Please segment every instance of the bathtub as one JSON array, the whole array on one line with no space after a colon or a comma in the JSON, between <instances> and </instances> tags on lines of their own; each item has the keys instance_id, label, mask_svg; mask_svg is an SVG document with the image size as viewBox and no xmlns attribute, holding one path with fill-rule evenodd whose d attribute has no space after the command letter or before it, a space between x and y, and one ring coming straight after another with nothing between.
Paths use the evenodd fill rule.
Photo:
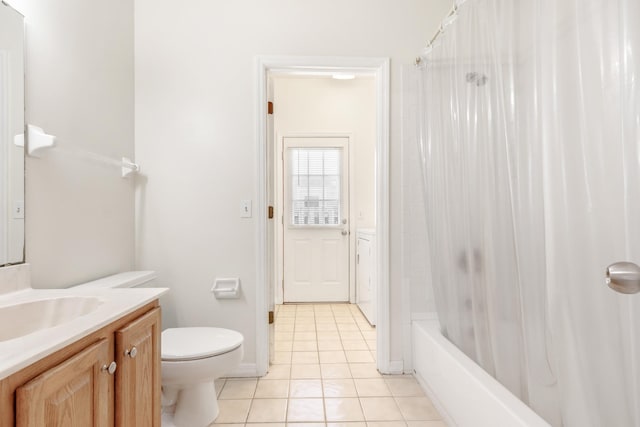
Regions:
<instances>
[{"instance_id":1,"label":"bathtub","mask_svg":"<svg viewBox=\"0 0 640 427\"><path fill-rule=\"evenodd\" d=\"M449 425L463 427L551 427L544 420L468 357L441 334L438 320L416 320L412 321L413 359L415 376Z\"/></svg>"}]
</instances>

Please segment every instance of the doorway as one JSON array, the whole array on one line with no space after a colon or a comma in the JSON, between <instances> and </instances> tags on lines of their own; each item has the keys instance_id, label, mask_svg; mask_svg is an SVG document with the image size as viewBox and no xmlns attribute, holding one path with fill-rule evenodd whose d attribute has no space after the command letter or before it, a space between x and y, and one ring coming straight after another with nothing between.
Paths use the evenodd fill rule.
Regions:
<instances>
[{"instance_id":1,"label":"doorway","mask_svg":"<svg viewBox=\"0 0 640 427\"><path fill-rule=\"evenodd\" d=\"M375 161L374 166L375 172L374 209L376 246L371 258L375 260L375 273L378 285L375 292L378 302L376 309L377 328L372 332L376 337L369 342L376 344L376 368L383 373L396 372L390 368L389 351L389 247L389 197L388 190L389 168L389 60L385 58L321 58L299 57L259 57L256 62L257 68L257 110L258 131L257 140L259 193L257 199L257 212L267 212L274 200L269 187L269 158L273 159L274 153L268 149L274 147L276 137L269 141L273 128L273 119L268 114L268 101L273 89L270 84L270 77L274 75L330 75L334 73L350 73L369 76L375 81ZM270 262L274 240L279 235L274 232L277 223L284 225L286 214L258 221L257 281L259 285L256 290L257 312L256 373L263 376L269 368L269 350L273 329L266 320L269 311L274 312L278 289L282 289L281 278L276 271L274 262ZM347 301L355 301L354 268L349 268L349 293ZM355 253L355 244L349 244L350 256ZM315 221L315 215L307 215L307 221ZM314 204L314 199L308 199L308 207ZM289 134L290 137L310 136ZM318 222L325 220L319 213ZM351 238L355 236L355 230L351 229ZM285 156L276 152L275 156ZM331 221L328 215L326 221Z\"/></svg>"},{"instance_id":2,"label":"doorway","mask_svg":"<svg viewBox=\"0 0 640 427\"><path fill-rule=\"evenodd\" d=\"M350 245L349 232L350 221L349 204L349 137L288 137L282 137L283 168L280 175L283 194L281 202L282 252L276 247L278 263L282 263L283 303L345 302L349 300Z\"/></svg>"}]
</instances>

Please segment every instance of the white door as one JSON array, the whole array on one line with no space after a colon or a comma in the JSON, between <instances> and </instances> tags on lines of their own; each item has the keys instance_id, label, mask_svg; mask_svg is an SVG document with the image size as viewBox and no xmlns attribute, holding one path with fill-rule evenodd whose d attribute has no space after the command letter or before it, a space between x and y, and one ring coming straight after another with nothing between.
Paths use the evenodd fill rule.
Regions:
<instances>
[{"instance_id":1,"label":"white door","mask_svg":"<svg viewBox=\"0 0 640 427\"><path fill-rule=\"evenodd\" d=\"M283 141L284 153L284 237L284 302L344 302L349 300L349 216L348 137L297 138L285 137Z\"/></svg>"}]
</instances>

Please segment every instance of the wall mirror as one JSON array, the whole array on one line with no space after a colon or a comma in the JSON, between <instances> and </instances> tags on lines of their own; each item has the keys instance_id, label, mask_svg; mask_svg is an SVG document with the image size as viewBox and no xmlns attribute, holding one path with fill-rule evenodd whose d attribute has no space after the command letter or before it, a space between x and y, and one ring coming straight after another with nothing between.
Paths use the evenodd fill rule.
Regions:
<instances>
[{"instance_id":1,"label":"wall mirror","mask_svg":"<svg viewBox=\"0 0 640 427\"><path fill-rule=\"evenodd\" d=\"M24 94L24 17L2 0L0 4L0 266L4 266L24 262L24 153L25 113Z\"/></svg>"}]
</instances>

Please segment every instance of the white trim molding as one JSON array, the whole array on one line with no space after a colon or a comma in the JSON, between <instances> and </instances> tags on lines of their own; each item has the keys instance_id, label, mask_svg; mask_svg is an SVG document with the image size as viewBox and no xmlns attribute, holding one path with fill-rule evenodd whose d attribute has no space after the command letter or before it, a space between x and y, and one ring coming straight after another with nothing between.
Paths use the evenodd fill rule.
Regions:
<instances>
[{"instance_id":1,"label":"white trim molding","mask_svg":"<svg viewBox=\"0 0 640 427\"><path fill-rule=\"evenodd\" d=\"M390 117L389 107L390 103L390 59L385 59L379 65L376 75L376 118L376 232L377 290L377 358L378 370L382 373L391 373L390 350L390 285L389 266L390 262L389 253L390 240L389 231L389 185Z\"/></svg>"},{"instance_id":2,"label":"white trim molding","mask_svg":"<svg viewBox=\"0 0 640 427\"><path fill-rule=\"evenodd\" d=\"M269 76L273 74L289 74L324 75L336 72L344 72L376 76L376 205L375 211L377 248L376 252L378 285L377 290L377 364L379 372L388 373L398 370L398 364L390 362L389 247L389 143L390 62L389 58L368 57L307 57L285 56L258 56L255 60L256 84L256 103L255 107L256 121L256 186L257 190L256 277L256 371L259 376L266 374L269 365L268 286L268 254L266 202L267 196L266 155L267 133L267 87Z\"/></svg>"}]
</instances>

